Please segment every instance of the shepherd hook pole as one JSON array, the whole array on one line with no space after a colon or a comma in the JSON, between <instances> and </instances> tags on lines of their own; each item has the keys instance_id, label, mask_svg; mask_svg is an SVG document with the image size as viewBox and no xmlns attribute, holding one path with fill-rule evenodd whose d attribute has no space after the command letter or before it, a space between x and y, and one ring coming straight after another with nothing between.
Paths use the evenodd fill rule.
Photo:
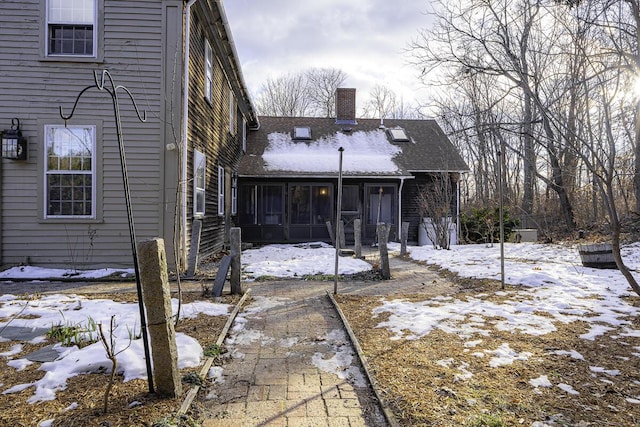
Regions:
<instances>
[{"instance_id":1,"label":"shepherd hook pole","mask_svg":"<svg viewBox=\"0 0 640 427\"><path fill-rule=\"evenodd\" d=\"M141 328L145 358L149 392L154 394L154 388L149 346L145 310L142 295L142 290L136 246L136 237L132 211L124 144L122 134L122 127L119 109L118 90L121 89L129 96L132 102L139 120L142 122L146 122L146 111L141 115L134 98L131 92L124 86L115 84L109 71L105 69L99 74L98 70L94 71L94 78L95 84L85 88L78 94L71 113L67 116L64 115L62 107L60 105L60 115L66 123L74 114L81 96L90 89L96 88L100 91L105 91L110 95L112 99L120 156L127 212L134 267L136 282L138 302L141 322ZM111 88L105 86L105 82L108 78Z\"/></svg>"}]
</instances>

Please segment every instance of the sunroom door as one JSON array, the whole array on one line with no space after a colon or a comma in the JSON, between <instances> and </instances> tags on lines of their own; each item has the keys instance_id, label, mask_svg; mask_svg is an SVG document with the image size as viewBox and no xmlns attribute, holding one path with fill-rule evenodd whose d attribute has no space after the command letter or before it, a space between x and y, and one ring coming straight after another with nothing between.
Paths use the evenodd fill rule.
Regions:
<instances>
[{"instance_id":1,"label":"sunroom door","mask_svg":"<svg viewBox=\"0 0 640 427\"><path fill-rule=\"evenodd\" d=\"M396 223L397 201L397 186L390 184L366 184L365 189L366 224L364 228L365 238L367 240L374 241L376 236L376 227L378 223L384 223L391 227L390 239L394 235Z\"/></svg>"},{"instance_id":2,"label":"sunroom door","mask_svg":"<svg viewBox=\"0 0 640 427\"><path fill-rule=\"evenodd\" d=\"M332 189L332 185L323 183L313 184L301 184L290 185L289 190L289 236L292 241L327 240L329 237L326 222L331 220L333 202Z\"/></svg>"}]
</instances>

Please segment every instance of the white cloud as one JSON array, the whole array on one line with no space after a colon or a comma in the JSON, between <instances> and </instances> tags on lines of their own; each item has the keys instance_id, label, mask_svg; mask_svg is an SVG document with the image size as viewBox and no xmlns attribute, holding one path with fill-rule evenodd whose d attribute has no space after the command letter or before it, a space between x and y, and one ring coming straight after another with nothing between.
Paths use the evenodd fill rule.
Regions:
<instances>
[{"instance_id":1,"label":"white cloud","mask_svg":"<svg viewBox=\"0 0 640 427\"><path fill-rule=\"evenodd\" d=\"M347 2L340 0L327 0L320 2L304 2L289 0L262 1L256 0L225 1L224 6L248 87L254 95L267 79L315 67L341 68L348 76L346 85L358 89L358 104L360 109L373 85L385 84L408 102L427 93L418 78L418 71L407 63L406 48L419 30L428 26L431 20L425 12L429 3L422 0L408 0L400 2L390 2L386 0L358 0Z\"/></svg>"}]
</instances>

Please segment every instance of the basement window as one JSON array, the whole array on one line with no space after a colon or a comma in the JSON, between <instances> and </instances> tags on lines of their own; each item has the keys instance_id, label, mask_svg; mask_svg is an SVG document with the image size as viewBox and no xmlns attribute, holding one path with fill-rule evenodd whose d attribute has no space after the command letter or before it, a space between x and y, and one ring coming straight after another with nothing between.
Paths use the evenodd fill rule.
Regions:
<instances>
[{"instance_id":1,"label":"basement window","mask_svg":"<svg viewBox=\"0 0 640 427\"><path fill-rule=\"evenodd\" d=\"M299 126L295 126L293 130L293 139L296 140L311 140L311 131L310 127Z\"/></svg>"},{"instance_id":2,"label":"basement window","mask_svg":"<svg viewBox=\"0 0 640 427\"><path fill-rule=\"evenodd\" d=\"M402 128L396 127L398 128L392 128L388 129L389 134L393 142L406 142L410 141L404 129Z\"/></svg>"}]
</instances>

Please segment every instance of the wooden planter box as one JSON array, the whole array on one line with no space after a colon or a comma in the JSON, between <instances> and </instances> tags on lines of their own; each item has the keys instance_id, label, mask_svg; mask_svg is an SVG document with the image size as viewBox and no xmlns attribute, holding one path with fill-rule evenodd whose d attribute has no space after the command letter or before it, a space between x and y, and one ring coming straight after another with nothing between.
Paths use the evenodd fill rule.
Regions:
<instances>
[{"instance_id":1,"label":"wooden planter box","mask_svg":"<svg viewBox=\"0 0 640 427\"><path fill-rule=\"evenodd\" d=\"M583 266L587 267L605 269L617 269L615 261L613 257L612 249L612 245L607 243L597 244L579 245L578 248Z\"/></svg>"}]
</instances>

